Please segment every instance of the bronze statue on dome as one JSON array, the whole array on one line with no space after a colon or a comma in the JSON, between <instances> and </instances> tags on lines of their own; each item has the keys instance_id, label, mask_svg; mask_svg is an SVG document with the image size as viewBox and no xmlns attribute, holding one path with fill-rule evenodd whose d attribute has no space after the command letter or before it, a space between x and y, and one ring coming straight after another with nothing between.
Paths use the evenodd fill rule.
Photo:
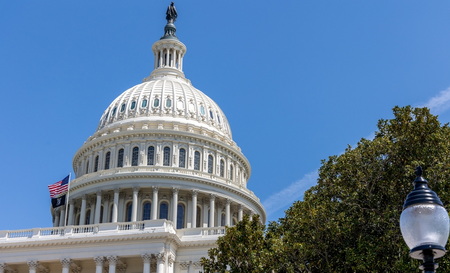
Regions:
<instances>
[{"instance_id":1,"label":"bronze statue on dome","mask_svg":"<svg viewBox=\"0 0 450 273\"><path fill-rule=\"evenodd\" d=\"M174 5L174 2L170 2L172 3L168 6L166 13L166 19L168 23L174 23L176 21L177 17L177 13L176 9Z\"/></svg>"}]
</instances>

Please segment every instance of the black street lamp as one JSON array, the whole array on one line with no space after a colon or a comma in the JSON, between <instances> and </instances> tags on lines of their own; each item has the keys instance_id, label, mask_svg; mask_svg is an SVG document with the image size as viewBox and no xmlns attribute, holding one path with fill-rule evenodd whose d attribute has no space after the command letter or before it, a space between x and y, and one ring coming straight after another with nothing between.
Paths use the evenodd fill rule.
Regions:
<instances>
[{"instance_id":1,"label":"black street lamp","mask_svg":"<svg viewBox=\"0 0 450 273\"><path fill-rule=\"evenodd\" d=\"M437 194L428 187L428 181L422 177L422 169L419 165L415 170L416 177L414 184L414 189L408 195L403 206L403 211L400 217L400 226L402 235L406 243L410 249L410 256L415 259L424 260L420 268L424 273L434 272L438 265L434 260L445 255L446 251L445 248L449 235L449 216Z\"/></svg>"}]
</instances>

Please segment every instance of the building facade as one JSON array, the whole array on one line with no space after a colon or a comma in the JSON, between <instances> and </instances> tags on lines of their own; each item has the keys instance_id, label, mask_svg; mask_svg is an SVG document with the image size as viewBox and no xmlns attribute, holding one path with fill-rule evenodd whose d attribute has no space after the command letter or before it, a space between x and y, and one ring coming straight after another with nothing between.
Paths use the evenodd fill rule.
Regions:
<instances>
[{"instance_id":1,"label":"building facade","mask_svg":"<svg viewBox=\"0 0 450 273\"><path fill-rule=\"evenodd\" d=\"M224 234L225 226L232 226L246 215L259 214L265 222L265 212L259 200L246 186L252 169L248 161L232 138L231 130L225 115L214 101L193 86L183 73L183 59L187 47L177 38L175 25L176 11L171 5L167 10L166 24L163 37L153 44L154 70L143 82L125 91L114 100L101 116L97 130L76 153L73 159L73 167L76 178L71 181L67 205L52 209L53 227L12 231L0 231L0 273L24 272L35 273L46 272L79 273L96 272L150 273L200 272L199 261L215 243L218 237Z\"/></svg>"}]
</instances>

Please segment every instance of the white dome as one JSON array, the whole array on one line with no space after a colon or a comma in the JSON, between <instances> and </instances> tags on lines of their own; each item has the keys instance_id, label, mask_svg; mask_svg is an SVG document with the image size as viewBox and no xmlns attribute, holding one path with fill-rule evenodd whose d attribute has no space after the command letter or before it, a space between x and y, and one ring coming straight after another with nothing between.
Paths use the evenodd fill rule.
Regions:
<instances>
[{"instance_id":1,"label":"white dome","mask_svg":"<svg viewBox=\"0 0 450 273\"><path fill-rule=\"evenodd\" d=\"M98 131L106 130L115 127L120 124L141 122L146 123L148 127L152 127L152 124L171 122L187 124L216 133L231 140L232 137L230 127L224 113L214 101L199 90L192 86L189 80L177 75L166 75L158 77L150 77L142 83L135 86L127 90L117 97L108 107L104 112L99 122Z\"/></svg>"}]
</instances>

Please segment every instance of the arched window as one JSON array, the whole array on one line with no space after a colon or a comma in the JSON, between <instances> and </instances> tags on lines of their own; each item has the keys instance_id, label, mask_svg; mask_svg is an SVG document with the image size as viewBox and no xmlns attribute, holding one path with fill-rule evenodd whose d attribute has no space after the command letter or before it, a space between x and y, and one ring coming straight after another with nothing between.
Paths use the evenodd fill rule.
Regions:
<instances>
[{"instance_id":1,"label":"arched window","mask_svg":"<svg viewBox=\"0 0 450 273\"><path fill-rule=\"evenodd\" d=\"M118 152L117 168L118 167L123 167L124 153L124 149L120 149Z\"/></svg>"},{"instance_id":2,"label":"arched window","mask_svg":"<svg viewBox=\"0 0 450 273\"><path fill-rule=\"evenodd\" d=\"M125 103L121 105L121 107L120 112L124 112L125 110L126 104Z\"/></svg>"},{"instance_id":3,"label":"arched window","mask_svg":"<svg viewBox=\"0 0 450 273\"><path fill-rule=\"evenodd\" d=\"M220 162L220 176L223 177L224 177L224 174L225 164L223 159L221 159Z\"/></svg>"},{"instance_id":4,"label":"arched window","mask_svg":"<svg viewBox=\"0 0 450 273\"><path fill-rule=\"evenodd\" d=\"M151 203L148 201L146 201L143 205L142 212L143 210L142 219L143 220L150 220L151 214Z\"/></svg>"},{"instance_id":5,"label":"arched window","mask_svg":"<svg viewBox=\"0 0 450 273\"><path fill-rule=\"evenodd\" d=\"M202 227L202 223L201 221L202 215L201 217L202 210L198 205L197 207L196 223L196 227Z\"/></svg>"},{"instance_id":6,"label":"arched window","mask_svg":"<svg viewBox=\"0 0 450 273\"><path fill-rule=\"evenodd\" d=\"M184 168L186 167L186 150L183 148L182 147L179 151L179 167Z\"/></svg>"},{"instance_id":7,"label":"arched window","mask_svg":"<svg viewBox=\"0 0 450 273\"><path fill-rule=\"evenodd\" d=\"M194 159L194 170L200 170L200 152L196 151L195 150Z\"/></svg>"},{"instance_id":8,"label":"arched window","mask_svg":"<svg viewBox=\"0 0 450 273\"><path fill-rule=\"evenodd\" d=\"M142 100L141 108L142 107L143 108L147 106L147 99L146 99Z\"/></svg>"},{"instance_id":9,"label":"arched window","mask_svg":"<svg viewBox=\"0 0 450 273\"><path fill-rule=\"evenodd\" d=\"M166 101L166 107L171 107L172 105L172 100L169 98L167 98Z\"/></svg>"},{"instance_id":10,"label":"arched window","mask_svg":"<svg viewBox=\"0 0 450 273\"><path fill-rule=\"evenodd\" d=\"M139 149L138 147L134 147L132 151L132 164L130 165L134 166L138 166Z\"/></svg>"},{"instance_id":11,"label":"arched window","mask_svg":"<svg viewBox=\"0 0 450 273\"><path fill-rule=\"evenodd\" d=\"M105 156L105 162L104 169L106 170L110 168L110 160L111 152L108 151Z\"/></svg>"},{"instance_id":12,"label":"arched window","mask_svg":"<svg viewBox=\"0 0 450 273\"><path fill-rule=\"evenodd\" d=\"M208 155L208 173L212 174L213 172L214 159L212 155Z\"/></svg>"},{"instance_id":13,"label":"arched window","mask_svg":"<svg viewBox=\"0 0 450 273\"><path fill-rule=\"evenodd\" d=\"M177 209L177 229L180 229L185 227L185 208L183 204L178 204Z\"/></svg>"},{"instance_id":14,"label":"arched window","mask_svg":"<svg viewBox=\"0 0 450 273\"><path fill-rule=\"evenodd\" d=\"M154 165L155 151L155 150L154 146L150 146L149 148L148 146L147 159L147 165Z\"/></svg>"},{"instance_id":15,"label":"arched window","mask_svg":"<svg viewBox=\"0 0 450 273\"><path fill-rule=\"evenodd\" d=\"M126 208L125 221L127 222L131 222L132 218L132 204L130 201L128 204L127 202Z\"/></svg>"},{"instance_id":16,"label":"arched window","mask_svg":"<svg viewBox=\"0 0 450 273\"><path fill-rule=\"evenodd\" d=\"M86 174L90 173L89 172L89 161L87 161L86 166Z\"/></svg>"},{"instance_id":17,"label":"arched window","mask_svg":"<svg viewBox=\"0 0 450 273\"><path fill-rule=\"evenodd\" d=\"M98 154L95 158L94 165L94 172L97 172L98 170L99 158Z\"/></svg>"},{"instance_id":18,"label":"arched window","mask_svg":"<svg viewBox=\"0 0 450 273\"><path fill-rule=\"evenodd\" d=\"M159 219L168 219L168 204L169 203L163 202L160 204L160 208Z\"/></svg>"},{"instance_id":19,"label":"arched window","mask_svg":"<svg viewBox=\"0 0 450 273\"><path fill-rule=\"evenodd\" d=\"M235 180L233 179L234 175L234 169L233 165L230 165L230 179L231 181Z\"/></svg>"},{"instance_id":20,"label":"arched window","mask_svg":"<svg viewBox=\"0 0 450 273\"><path fill-rule=\"evenodd\" d=\"M166 166L170 166L170 148L168 147L164 147L163 154L163 165Z\"/></svg>"},{"instance_id":21,"label":"arched window","mask_svg":"<svg viewBox=\"0 0 450 273\"><path fill-rule=\"evenodd\" d=\"M131 104L130 109L134 110L136 106L136 101L133 101Z\"/></svg>"},{"instance_id":22,"label":"arched window","mask_svg":"<svg viewBox=\"0 0 450 273\"><path fill-rule=\"evenodd\" d=\"M160 102L159 98L155 98L154 100L153 107L159 107L160 103Z\"/></svg>"}]
</instances>

